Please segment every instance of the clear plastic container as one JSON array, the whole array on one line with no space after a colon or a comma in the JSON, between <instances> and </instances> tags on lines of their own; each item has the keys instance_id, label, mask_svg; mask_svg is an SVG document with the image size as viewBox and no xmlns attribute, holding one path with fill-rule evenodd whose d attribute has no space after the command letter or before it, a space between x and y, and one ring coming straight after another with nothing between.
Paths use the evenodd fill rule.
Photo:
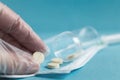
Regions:
<instances>
[{"instance_id":1,"label":"clear plastic container","mask_svg":"<svg viewBox=\"0 0 120 80\"><path fill-rule=\"evenodd\" d=\"M62 58L64 62L72 61L74 59L68 59L68 55L69 56L73 54L80 54L80 55L84 54L84 50L92 45L96 44L96 42L99 37L98 33L97 32L94 28L90 27L86 27L80 30L72 31L66 31L59 34L53 37L46 40L45 42L49 48L50 54L55 54L55 58L56 57Z\"/></svg>"}]
</instances>

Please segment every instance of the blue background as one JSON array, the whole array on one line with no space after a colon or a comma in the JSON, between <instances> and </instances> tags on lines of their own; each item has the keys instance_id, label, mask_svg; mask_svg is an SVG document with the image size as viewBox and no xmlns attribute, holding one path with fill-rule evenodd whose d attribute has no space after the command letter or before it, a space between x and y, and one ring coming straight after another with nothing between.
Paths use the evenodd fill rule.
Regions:
<instances>
[{"instance_id":1,"label":"blue background","mask_svg":"<svg viewBox=\"0 0 120 80\"><path fill-rule=\"evenodd\" d=\"M120 32L120 1L114 0L1 0L2 2L6 4L23 18L33 29L42 39L45 39L61 32L68 30L74 30L79 29L85 26L92 26L97 29L100 34L109 34L116 33ZM115 45L117 46L111 46L105 49L100 52L92 59L85 65L86 66L81 69L76 70L71 73L67 75L42 75L28 78L22 79L19 80L23 80L70 80L119 80L120 78L120 45Z\"/></svg>"}]
</instances>

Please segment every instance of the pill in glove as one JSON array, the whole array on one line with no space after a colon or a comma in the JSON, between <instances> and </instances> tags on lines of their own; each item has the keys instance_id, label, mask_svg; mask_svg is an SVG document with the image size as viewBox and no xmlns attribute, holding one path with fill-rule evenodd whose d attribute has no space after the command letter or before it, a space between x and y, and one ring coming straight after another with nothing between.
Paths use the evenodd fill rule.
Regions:
<instances>
[{"instance_id":1,"label":"pill in glove","mask_svg":"<svg viewBox=\"0 0 120 80\"><path fill-rule=\"evenodd\" d=\"M36 63L37 62L39 64L41 64L44 60L44 54L40 52L34 52L33 55L33 57Z\"/></svg>"}]
</instances>

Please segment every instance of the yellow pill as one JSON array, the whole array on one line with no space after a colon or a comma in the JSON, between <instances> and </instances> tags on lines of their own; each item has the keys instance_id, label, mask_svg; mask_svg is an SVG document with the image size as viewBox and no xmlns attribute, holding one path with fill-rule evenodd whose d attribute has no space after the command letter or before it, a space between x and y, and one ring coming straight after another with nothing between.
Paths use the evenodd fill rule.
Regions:
<instances>
[{"instance_id":1,"label":"yellow pill","mask_svg":"<svg viewBox=\"0 0 120 80\"><path fill-rule=\"evenodd\" d=\"M60 58L54 58L50 60L52 61L50 62L61 64L63 63L63 60Z\"/></svg>"},{"instance_id":2,"label":"yellow pill","mask_svg":"<svg viewBox=\"0 0 120 80\"><path fill-rule=\"evenodd\" d=\"M66 59L70 61L75 59L83 55L84 53L84 51L78 51L80 52L76 52L67 56Z\"/></svg>"},{"instance_id":3,"label":"yellow pill","mask_svg":"<svg viewBox=\"0 0 120 80\"><path fill-rule=\"evenodd\" d=\"M77 54L72 54L67 57L67 60L72 60L78 57L79 57L80 54L75 53Z\"/></svg>"},{"instance_id":4,"label":"yellow pill","mask_svg":"<svg viewBox=\"0 0 120 80\"><path fill-rule=\"evenodd\" d=\"M51 62L49 63L48 63L47 67L51 69L57 68L61 68L60 67L59 63L55 63Z\"/></svg>"},{"instance_id":5,"label":"yellow pill","mask_svg":"<svg viewBox=\"0 0 120 80\"><path fill-rule=\"evenodd\" d=\"M36 63L37 62L39 64L41 64L44 60L44 54L40 52L35 52L34 54L33 52L33 57Z\"/></svg>"}]
</instances>

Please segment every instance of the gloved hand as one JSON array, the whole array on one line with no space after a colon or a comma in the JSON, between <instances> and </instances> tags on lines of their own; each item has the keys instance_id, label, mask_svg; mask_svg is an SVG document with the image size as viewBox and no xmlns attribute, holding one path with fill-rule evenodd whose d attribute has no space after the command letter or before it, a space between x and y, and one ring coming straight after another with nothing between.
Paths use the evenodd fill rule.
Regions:
<instances>
[{"instance_id":1,"label":"gloved hand","mask_svg":"<svg viewBox=\"0 0 120 80\"><path fill-rule=\"evenodd\" d=\"M32 57L32 53L36 51L39 51L45 53L46 51L46 47L42 40L38 37L35 33L26 22L22 20L20 16L15 13L9 8L5 5L1 3L0 4L0 74L28 74L37 72L39 68L39 64L35 62L33 58ZM22 51L23 49L25 51ZM20 50L21 48L22 50ZM26 51L28 52L25 52Z\"/></svg>"}]
</instances>

